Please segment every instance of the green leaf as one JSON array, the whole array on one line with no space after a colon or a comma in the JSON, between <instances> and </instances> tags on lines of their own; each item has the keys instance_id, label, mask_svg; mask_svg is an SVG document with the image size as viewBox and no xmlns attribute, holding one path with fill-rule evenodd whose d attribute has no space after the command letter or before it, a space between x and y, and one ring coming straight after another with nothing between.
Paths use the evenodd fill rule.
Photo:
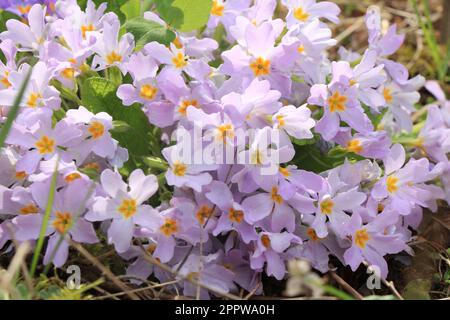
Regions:
<instances>
[{"instance_id":1,"label":"green leaf","mask_svg":"<svg viewBox=\"0 0 450 320\"><path fill-rule=\"evenodd\" d=\"M183 32L190 32L202 28L208 21L212 5L212 0L158 0L156 3L158 12L168 25L177 29Z\"/></svg>"},{"instance_id":2,"label":"green leaf","mask_svg":"<svg viewBox=\"0 0 450 320\"><path fill-rule=\"evenodd\" d=\"M99 77L87 79L81 90L81 94L83 105L91 111L95 113L102 112L106 112L112 116L114 121L120 121L128 125L128 129L124 132L112 132L112 136L119 141L120 145L128 149L130 158L142 156L149 154L149 144L150 126L147 117L137 104L127 107L123 106L119 98L116 96L117 86L110 81Z\"/></svg>"},{"instance_id":3,"label":"green leaf","mask_svg":"<svg viewBox=\"0 0 450 320\"><path fill-rule=\"evenodd\" d=\"M175 34L164 26L161 25L153 21L150 21L140 17L138 17L126 22L125 27L127 31L133 34L134 38L136 42L136 47L140 47L150 42L155 41L165 45L169 45L175 38Z\"/></svg>"},{"instance_id":4,"label":"green leaf","mask_svg":"<svg viewBox=\"0 0 450 320\"><path fill-rule=\"evenodd\" d=\"M2 32L6 30L6 22L11 19L20 20L20 17L8 11L1 10L0 13L0 32Z\"/></svg>"},{"instance_id":5,"label":"green leaf","mask_svg":"<svg viewBox=\"0 0 450 320\"><path fill-rule=\"evenodd\" d=\"M125 15L127 21L132 19L140 16L141 8L141 0L130 0L120 7L121 12Z\"/></svg>"}]
</instances>

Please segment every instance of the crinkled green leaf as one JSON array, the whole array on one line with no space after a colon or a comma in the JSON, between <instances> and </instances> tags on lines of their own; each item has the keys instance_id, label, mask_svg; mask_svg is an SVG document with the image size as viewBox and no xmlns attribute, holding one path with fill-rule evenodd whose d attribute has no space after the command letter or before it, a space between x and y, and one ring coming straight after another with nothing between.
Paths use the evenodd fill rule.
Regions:
<instances>
[{"instance_id":1,"label":"crinkled green leaf","mask_svg":"<svg viewBox=\"0 0 450 320\"><path fill-rule=\"evenodd\" d=\"M167 45L171 43L175 38L175 34L164 26L157 23L153 21L150 21L140 17L138 17L126 22L125 27L127 31L133 34L137 47L142 46L150 42L155 41Z\"/></svg>"},{"instance_id":2,"label":"crinkled green leaf","mask_svg":"<svg viewBox=\"0 0 450 320\"><path fill-rule=\"evenodd\" d=\"M183 32L189 32L203 27L208 21L212 5L212 0L157 0L156 2L157 10L160 15L168 25L177 29Z\"/></svg>"}]
</instances>

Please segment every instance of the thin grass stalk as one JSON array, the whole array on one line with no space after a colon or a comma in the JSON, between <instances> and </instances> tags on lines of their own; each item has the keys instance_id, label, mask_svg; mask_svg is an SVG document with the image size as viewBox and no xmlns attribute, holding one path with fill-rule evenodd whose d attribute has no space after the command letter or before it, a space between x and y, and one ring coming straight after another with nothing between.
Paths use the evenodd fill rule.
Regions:
<instances>
[{"instance_id":1,"label":"thin grass stalk","mask_svg":"<svg viewBox=\"0 0 450 320\"><path fill-rule=\"evenodd\" d=\"M17 96L16 96L12 106L9 112L6 120L0 132L0 148L2 148L12 126L13 122L16 118L19 112L20 107L23 97L31 76L32 72L32 67L27 74L23 83L22 83Z\"/></svg>"},{"instance_id":2,"label":"thin grass stalk","mask_svg":"<svg viewBox=\"0 0 450 320\"><path fill-rule=\"evenodd\" d=\"M428 24L423 20L420 12L419 9L417 0L412 0L413 7L415 11L419 24L424 34L424 37L427 44L430 50L433 59L435 63L439 70L441 66L442 66L442 62L437 42L432 32L433 31L428 28ZM438 70L438 75L441 80L442 72L442 71ZM429 19L429 16L426 18Z\"/></svg>"},{"instance_id":3,"label":"thin grass stalk","mask_svg":"<svg viewBox=\"0 0 450 320\"><path fill-rule=\"evenodd\" d=\"M52 210L56 189L56 183L58 174L59 156L56 162L54 171L52 176L50 188L45 211L40 231L39 236L33 256L30 271L30 276L33 278L36 270L40 254L42 250L44 242L46 232L50 218L50 215Z\"/></svg>"}]
</instances>

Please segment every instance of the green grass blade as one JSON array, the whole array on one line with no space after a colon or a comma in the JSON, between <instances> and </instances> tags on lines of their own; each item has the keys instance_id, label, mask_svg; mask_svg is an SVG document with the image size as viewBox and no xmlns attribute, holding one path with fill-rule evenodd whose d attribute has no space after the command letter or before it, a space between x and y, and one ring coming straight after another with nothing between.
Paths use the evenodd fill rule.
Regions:
<instances>
[{"instance_id":1,"label":"green grass blade","mask_svg":"<svg viewBox=\"0 0 450 320\"><path fill-rule=\"evenodd\" d=\"M431 55L438 69L438 75L441 80L442 75L442 71L440 71L442 64L441 56L440 53L439 46L435 37L432 30L429 29L430 24L432 24L430 16L426 13L425 22L422 17L419 9L417 0L412 0L413 7L415 11L419 24L423 32L426 43L430 50ZM425 4L425 12L427 7Z\"/></svg>"},{"instance_id":2,"label":"green grass blade","mask_svg":"<svg viewBox=\"0 0 450 320\"><path fill-rule=\"evenodd\" d=\"M7 118L0 132L0 148L4 146L4 143L8 135L13 123L19 112L21 102L30 79L32 72L32 68L30 68L30 69L27 75L26 75L25 79L20 88L18 94L15 98L13 105L8 113L8 114Z\"/></svg>"},{"instance_id":3,"label":"green grass blade","mask_svg":"<svg viewBox=\"0 0 450 320\"><path fill-rule=\"evenodd\" d=\"M38 262L40 253L41 253L45 237L45 235L49 221L51 212L53 205L54 198L56 190L56 184L58 173L59 157L58 157L52 177L51 182L49 193L46 206L45 212L41 227L39 236L33 256L30 271L30 277L34 277Z\"/></svg>"}]
</instances>

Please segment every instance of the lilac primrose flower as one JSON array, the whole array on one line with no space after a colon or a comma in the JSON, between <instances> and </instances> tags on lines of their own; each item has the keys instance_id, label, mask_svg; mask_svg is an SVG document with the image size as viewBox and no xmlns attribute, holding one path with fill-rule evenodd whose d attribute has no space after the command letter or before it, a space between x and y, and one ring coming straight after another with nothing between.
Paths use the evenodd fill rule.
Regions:
<instances>
[{"instance_id":1,"label":"lilac primrose flower","mask_svg":"<svg viewBox=\"0 0 450 320\"><path fill-rule=\"evenodd\" d=\"M0 172L0 185L7 186L12 186L23 183L26 177L27 176L25 172L20 172L16 171L16 164L20 157L16 150L12 147L4 147L0 149L0 166L2 169Z\"/></svg>"},{"instance_id":2,"label":"lilac primrose flower","mask_svg":"<svg viewBox=\"0 0 450 320\"><path fill-rule=\"evenodd\" d=\"M183 278L189 277L215 290L219 294L237 290L233 282L235 274L220 263L219 259L220 257L220 252L215 253L204 256L204 255L193 254L189 255L188 259L181 267L179 271L180 276L185 277ZM184 279L183 284L183 294L192 297L196 297L197 295L198 286ZM200 299L209 299L210 297L208 292L205 288L200 288ZM179 264L178 264L173 267L177 268Z\"/></svg>"},{"instance_id":3,"label":"lilac primrose flower","mask_svg":"<svg viewBox=\"0 0 450 320\"><path fill-rule=\"evenodd\" d=\"M286 133L295 138L300 139L308 139L314 137L310 130L315 126L315 121L311 117L311 112L305 104L297 108L292 105L282 107L273 117L272 120L274 123L274 127L280 129L284 129Z\"/></svg>"},{"instance_id":4,"label":"lilac primrose flower","mask_svg":"<svg viewBox=\"0 0 450 320\"><path fill-rule=\"evenodd\" d=\"M250 258L251 268L255 270L262 270L266 262L266 273L270 276L274 276L277 280L281 280L284 278L286 271L286 267L284 261L284 252L293 244L297 244L301 243L301 239L293 234L287 232L277 233L261 232L255 246L255 250Z\"/></svg>"},{"instance_id":5,"label":"lilac primrose flower","mask_svg":"<svg viewBox=\"0 0 450 320\"><path fill-rule=\"evenodd\" d=\"M340 188L341 184L337 184L328 178L328 182L323 187L323 189L318 192L315 205L316 206L315 217L311 224L311 226L315 231L318 237L322 238L327 236L329 228L338 235L342 228L343 224L348 221L349 217L345 212L348 211L352 211L360 206L366 199L366 195L363 193L358 191L357 187L349 189L347 188Z\"/></svg>"},{"instance_id":6,"label":"lilac primrose flower","mask_svg":"<svg viewBox=\"0 0 450 320\"><path fill-rule=\"evenodd\" d=\"M331 83L347 83L351 86L356 86L359 100L372 108L378 112L378 108L386 104L383 94L375 90L386 81L386 76L383 71L384 65L382 64L376 66L377 56L376 52L374 51L367 50L362 57L360 63L356 65L354 69L351 68L349 63L345 61L341 61L332 64L333 70L333 78Z\"/></svg>"},{"instance_id":7,"label":"lilac primrose flower","mask_svg":"<svg viewBox=\"0 0 450 320\"><path fill-rule=\"evenodd\" d=\"M127 71L125 66L134 48L134 39L132 34L126 32L118 41L120 24L118 20L108 23L106 21L103 25L103 33L97 35L97 41L93 49L96 54L93 59L92 64L94 71L103 70L112 66L117 66L124 75Z\"/></svg>"},{"instance_id":8,"label":"lilac primrose flower","mask_svg":"<svg viewBox=\"0 0 450 320\"><path fill-rule=\"evenodd\" d=\"M276 90L271 90L269 81L265 80L260 80L255 78L241 94L237 92L232 92L222 97L221 101L224 107L225 112L231 116L235 121L238 124L245 122L250 128L261 128L266 126L269 124L268 117L277 112L282 106L279 100L281 96L280 92Z\"/></svg>"},{"instance_id":9,"label":"lilac primrose flower","mask_svg":"<svg viewBox=\"0 0 450 320\"><path fill-rule=\"evenodd\" d=\"M59 92L52 86L48 85L53 75L53 71L48 68L44 62L40 61L33 67L33 69L31 77L24 94L24 98L21 103L21 107L27 107L33 110L37 108L46 108L52 110L56 110L60 108L61 100L59 96ZM7 79L10 84L7 89L0 91L0 104L6 106L12 106L16 97L25 78L31 67L25 63L20 66L18 71L14 71L9 74Z\"/></svg>"},{"instance_id":10,"label":"lilac primrose flower","mask_svg":"<svg viewBox=\"0 0 450 320\"><path fill-rule=\"evenodd\" d=\"M38 166L39 162L43 159L47 160L53 157L55 154L60 155L63 160L70 161L70 156L68 152L63 150L69 147L75 145L79 140L83 132L74 126L62 121L58 122L53 129L50 119L42 119L27 127L16 123L12 128L7 138L7 143L20 146L25 152L23 156L18 161L16 165L16 170L20 172L22 171L28 174L35 172Z\"/></svg>"},{"instance_id":11,"label":"lilac primrose flower","mask_svg":"<svg viewBox=\"0 0 450 320\"><path fill-rule=\"evenodd\" d=\"M162 150L162 154L168 162L170 167L166 174L167 184L179 187L188 187L193 189L198 192L201 192L203 186L208 184L213 180L209 173L203 172L206 170L214 170L218 167L214 165L209 165L191 164L183 162L183 158L179 155L179 148L176 144L175 146L168 147Z\"/></svg>"},{"instance_id":12,"label":"lilac primrose flower","mask_svg":"<svg viewBox=\"0 0 450 320\"><path fill-rule=\"evenodd\" d=\"M210 15L207 25L207 29L215 29L220 23L224 26L227 31L227 34L230 34L229 30L231 26L235 24L236 18L245 10L250 6L251 0L214 0L211 8Z\"/></svg>"},{"instance_id":13,"label":"lilac primrose flower","mask_svg":"<svg viewBox=\"0 0 450 320\"><path fill-rule=\"evenodd\" d=\"M332 2L326 1L321 1L317 3L316 0L283 0L282 2L289 10L288 14L286 18L287 27L289 28L297 24L303 24L311 21L316 18L324 18L334 23L339 23L338 15L340 14L340 10L338 6Z\"/></svg>"},{"instance_id":14,"label":"lilac primrose flower","mask_svg":"<svg viewBox=\"0 0 450 320\"><path fill-rule=\"evenodd\" d=\"M34 4L42 2L43 1L33 0L2 0L1 2L0 0L0 5L1 9L11 12L25 19L26 19L31 9Z\"/></svg>"},{"instance_id":15,"label":"lilac primrose flower","mask_svg":"<svg viewBox=\"0 0 450 320\"><path fill-rule=\"evenodd\" d=\"M334 141L335 141L348 151L355 153L367 158L382 159L386 157L389 152L389 149L391 145L391 141L389 137L385 131L376 131L365 134L356 133L356 134L352 136L350 128L341 128L337 135L335 136Z\"/></svg>"},{"instance_id":16,"label":"lilac primrose flower","mask_svg":"<svg viewBox=\"0 0 450 320\"><path fill-rule=\"evenodd\" d=\"M397 29L395 24L391 26L388 30L386 34L382 35L381 18L379 7L375 6L372 6L368 8L365 18L365 22L369 33L369 48L377 51L379 56L387 56L392 54L396 52L400 47L402 45L406 35L397 35Z\"/></svg>"},{"instance_id":17,"label":"lilac primrose flower","mask_svg":"<svg viewBox=\"0 0 450 320\"><path fill-rule=\"evenodd\" d=\"M12 86L12 85L8 79L11 72L16 71L17 67L16 66L15 59L17 51L16 47L12 41L7 39L0 42L0 47L6 59L6 64L2 61L0 61L0 89L7 89Z\"/></svg>"},{"instance_id":18,"label":"lilac primrose flower","mask_svg":"<svg viewBox=\"0 0 450 320\"><path fill-rule=\"evenodd\" d=\"M279 65L284 58L285 51L282 46L275 46L277 36L276 31L271 22L263 22L260 26L256 26L250 23L246 28L245 33L245 46L237 45L221 54L224 62L220 68L220 71L227 75L240 79L247 84L256 78L265 79L269 80L273 88L281 92L284 96L288 96L290 92L291 80L281 69Z\"/></svg>"},{"instance_id":19,"label":"lilac primrose flower","mask_svg":"<svg viewBox=\"0 0 450 320\"><path fill-rule=\"evenodd\" d=\"M370 120L364 112L357 98L357 90L355 86L350 86L346 83L335 82L332 85L316 84L311 88L311 95L308 100L308 103L318 105L324 107L324 115L317 123L315 127L316 132L320 133L324 139L328 141L334 138L338 132L340 127L340 121L344 121L352 128L361 133L367 133L373 130L373 126Z\"/></svg>"},{"instance_id":20,"label":"lilac primrose flower","mask_svg":"<svg viewBox=\"0 0 450 320\"><path fill-rule=\"evenodd\" d=\"M3 186L0 186L0 214L10 216L34 214L42 213L43 211L36 202L33 198L29 189L19 186L9 189Z\"/></svg>"},{"instance_id":21,"label":"lilac primrose flower","mask_svg":"<svg viewBox=\"0 0 450 320\"><path fill-rule=\"evenodd\" d=\"M159 63L167 66L165 67L176 72L180 74L183 70L190 76L194 78L198 75L196 68L199 66L195 63L196 59L191 59L186 53L186 49L184 46L179 48L173 43L171 43L169 48L157 42L151 42L145 45L144 50L148 55Z\"/></svg>"},{"instance_id":22,"label":"lilac primrose flower","mask_svg":"<svg viewBox=\"0 0 450 320\"><path fill-rule=\"evenodd\" d=\"M70 10L72 11L64 17L64 24L66 24L66 28L71 29L76 32L79 32L83 40L89 39L89 35L98 32L102 31L105 23L113 23L117 20L117 16L113 12L105 13L107 6L107 2L101 3L96 9L95 4L92 0L88 0L86 6L86 10L82 11L77 4L74 9Z\"/></svg>"},{"instance_id":23,"label":"lilac primrose flower","mask_svg":"<svg viewBox=\"0 0 450 320\"><path fill-rule=\"evenodd\" d=\"M379 268L381 278L386 278L388 273L388 266L383 256L389 253L391 254L400 252L408 248L399 234L391 235L386 235L386 230L398 220L398 216L394 213L388 212L379 215L370 223L363 225L359 212L355 211L345 227L351 239L352 243L351 247L344 253L345 262L349 265L354 272L362 262L366 261L371 265Z\"/></svg>"},{"instance_id":24,"label":"lilac primrose flower","mask_svg":"<svg viewBox=\"0 0 450 320\"><path fill-rule=\"evenodd\" d=\"M46 39L47 39L48 27L45 22L45 17L46 9L39 4L34 4L31 8L28 14L28 21L29 25L14 19L11 19L6 22L6 26L7 30L0 34L0 39L2 40L9 39L21 46L17 49L20 51L39 51L42 47Z\"/></svg>"},{"instance_id":25,"label":"lilac primrose flower","mask_svg":"<svg viewBox=\"0 0 450 320\"><path fill-rule=\"evenodd\" d=\"M422 82L414 86L402 86L394 82L387 82L378 89L381 94L383 95L387 105L395 120L397 128L401 130L412 131L412 126L411 113L416 112L415 105L420 99L420 95L417 90L422 86Z\"/></svg>"},{"instance_id":26,"label":"lilac primrose flower","mask_svg":"<svg viewBox=\"0 0 450 320\"><path fill-rule=\"evenodd\" d=\"M142 52L138 52L130 57L129 61L126 66L133 79L133 84L124 84L120 85L117 91L117 95L122 101L125 106L129 106L136 102L145 105L159 99L159 92L157 85L156 75L158 70L158 66L154 60L149 56L144 55Z\"/></svg>"},{"instance_id":27,"label":"lilac primrose flower","mask_svg":"<svg viewBox=\"0 0 450 320\"><path fill-rule=\"evenodd\" d=\"M268 192L259 193L248 197L243 201L242 206L246 213L245 217L246 221L253 225L254 224L260 222L261 225L266 226L266 229L275 232L281 232L284 228L289 232L293 232L295 228L295 215L294 211L279 192L279 186L275 185L269 190L265 190Z\"/></svg>"},{"instance_id":28,"label":"lilac primrose flower","mask_svg":"<svg viewBox=\"0 0 450 320\"><path fill-rule=\"evenodd\" d=\"M257 239L256 231L252 225L248 223L248 221L246 217L247 213L239 204L234 201L233 195L225 183L218 181L214 181L208 186L210 191L206 193L206 197L219 208L222 212L215 228L212 233L215 237L219 234L233 230L237 231L244 242L248 244L249 242Z\"/></svg>"},{"instance_id":29,"label":"lilac primrose flower","mask_svg":"<svg viewBox=\"0 0 450 320\"><path fill-rule=\"evenodd\" d=\"M108 158L113 158L117 148L118 142L112 138L109 130L113 129L112 118L109 114L102 112L95 114L95 115L82 106L77 109L71 109L66 112L66 117L63 121L76 124L79 129L83 131L83 142L78 145L71 148L71 152L77 156L77 162L82 163L91 152L101 157Z\"/></svg>"},{"instance_id":30,"label":"lilac primrose flower","mask_svg":"<svg viewBox=\"0 0 450 320\"><path fill-rule=\"evenodd\" d=\"M419 148L436 161L448 161L447 155L450 151L450 125L446 124L445 119L446 115L445 110L441 110L437 105L432 105L428 107L427 119L424 126L418 135L419 143Z\"/></svg>"},{"instance_id":31,"label":"lilac primrose flower","mask_svg":"<svg viewBox=\"0 0 450 320\"><path fill-rule=\"evenodd\" d=\"M177 245L177 239L181 239L193 245L207 241L209 236L198 223L195 214L195 207L192 203L174 198L171 202L172 207L160 212L155 212L147 218L144 228L148 229L149 237L157 243L153 256L164 263L168 262L174 257L174 253Z\"/></svg>"},{"instance_id":32,"label":"lilac primrose flower","mask_svg":"<svg viewBox=\"0 0 450 320\"><path fill-rule=\"evenodd\" d=\"M103 171L100 178L102 187L106 194L106 197L96 197L91 209L86 215L86 219L90 221L99 221L112 220L111 224L108 229L108 243L113 243L117 252L126 252L130 247L135 225L146 226L152 214L155 214L154 209L150 206L142 203L153 195L158 188L157 178L153 175L145 176L141 169L137 169L132 172L129 177L129 184L124 183L120 174L107 169Z\"/></svg>"},{"instance_id":33,"label":"lilac primrose flower","mask_svg":"<svg viewBox=\"0 0 450 320\"><path fill-rule=\"evenodd\" d=\"M318 19L314 19L310 23L303 25L298 24L291 27L283 37L282 42L283 45L289 47L288 51L293 56L289 59L285 59L284 63L298 63L302 67L310 61L321 61L323 51L337 43L336 40L331 38L332 34L330 28L325 25L322 25Z\"/></svg>"},{"instance_id":34,"label":"lilac primrose flower","mask_svg":"<svg viewBox=\"0 0 450 320\"><path fill-rule=\"evenodd\" d=\"M428 207L433 206L433 200L443 198L444 194L441 188L430 185L426 185L425 182L433 179L443 172L443 165L437 165L430 170L430 164L427 158L422 158L418 160L410 159L406 165L404 165L406 156L403 146L399 144L392 145L389 155L384 159L385 175L373 188L371 194L377 200L389 199L388 207L402 215L409 215L417 203L422 207Z\"/></svg>"},{"instance_id":35,"label":"lilac primrose flower","mask_svg":"<svg viewBox=\"0 0 450 320\"><path fill-rule=\"evenodd\" d=\"M93 226L81 216L84 213L89 191L81 181L70 184L62 190L56 192L49 225L45 236L49 236L49 240L44 258L44 264L52 263L57 267L61 267L67 260L69 248L69 243L64 237L59 247L57 247L62 235L69 237L74 241L81 243L94 243L98 242ZM16 228L15 235L19 241L23 241L38 238L43 218L43 214L31 214L21 215L13 219L13 223ZM48 183L34 183L31 187L31 191L38 207L45 208L46 206L50 184Z\"/></svg>"},{"instance_id":36,"label":"lilac primrose flower","mask_svg":"<svg viewBox=\"0 0 450 320\"><path fill-rule=\"evenodd\" d=\"M341 248L337 239L336 235L330 234L323 238L319 238L313 228L302 225L298 227L297 232L304 241L302 244L293 247L288 250L288 253L296 258L305 259L311 263L313 267L323 273L329 271L329 255L331 254L335 256L343 263L345 263L343 257L344 249Z\"/></svg>"}]
</instances>

